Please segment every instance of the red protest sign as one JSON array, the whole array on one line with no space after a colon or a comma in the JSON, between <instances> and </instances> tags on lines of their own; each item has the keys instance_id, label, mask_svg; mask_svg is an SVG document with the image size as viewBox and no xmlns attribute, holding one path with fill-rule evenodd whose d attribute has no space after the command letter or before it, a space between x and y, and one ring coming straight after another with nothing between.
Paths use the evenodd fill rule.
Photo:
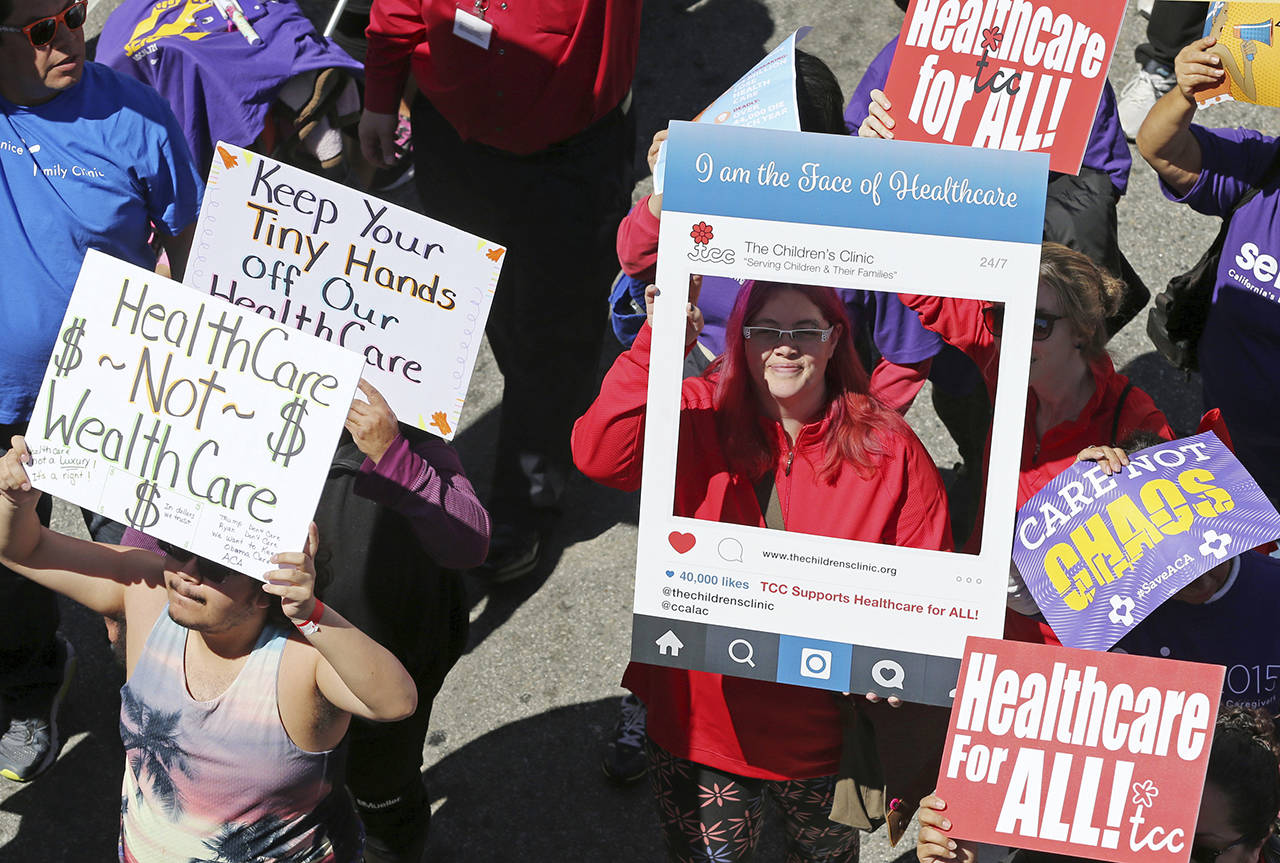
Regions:
<instances>
[{"instance_id":1,"label":"red protest sign","mask_svg":"<svg viewBox=\"0 0 1280 863\"><path fill-rule=\"evenodd\" d=\"M1193 839L1224 673L1220 666L971 637L967 642L936 794L946 801L953 835L963 839L1120 863L1185 863Z\"/></svg>"},{"instance_id":2,"label":"red protest sign","mask_svg":"<svg viewBox=\"0 0 1280 863\"><path fill-rule=\"evenodd\" d=\"M1049 152L1051 170L1078 174L1124 12L1124 0L911 0L885 88L893 108L894 136L906 140L950 143L986 148Z\"/></svg>"}]
</instances>

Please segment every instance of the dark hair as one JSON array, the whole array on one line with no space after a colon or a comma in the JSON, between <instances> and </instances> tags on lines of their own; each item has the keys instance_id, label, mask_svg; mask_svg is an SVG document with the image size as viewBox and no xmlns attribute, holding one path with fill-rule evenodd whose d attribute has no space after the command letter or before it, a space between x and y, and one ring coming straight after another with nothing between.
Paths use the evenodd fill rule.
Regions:
<instances>
[{"instance_id":1,"label":"dark hair","mask_svg":"<svg viewBox=\"0 0 1280 863\"><path fill-rule=\"evenodd\" d=\"M1125 284L1097 266L1088 256L1057 243L1045 242L1043 246L1038 280L1055 291L1067 320L1075 331L1081 343L1081 351L1087 361L1102 354L1107 338L1105 319L1117 311Z\"/></svg>"},{"instance_id":2,"label":"dark hair","mask_svg":"<svg viewBox=\"0 0 1280 863\"><path fill-rule=\"evenodd\" d=\"M1153 431L1138 429L1122 440L1119 445L1128 454L1155 446L1170 443L1165 438Z\"/></svg>"},{"instance_id":3,"label":"dark hair","mask_svg":"<svg viewBox=\"0 0 1280 863\"><path fill-rule=\"evenodd\" d=\"M873 474L886 450L882 442L884 435L907 432L904 420L869 394L869 376L858 358L850 332L850 323L838 293L831 288L785 283L747 281L741 290L726 325L725 351L704 373L709 377L717 377L714 399L718 429L729 465L735 471L753 479L762 476L776 460L773 440L765 435L758 420L760 415L747 362L743 326L762 308L771 295L783 291L795 291L811 301L828 322L838 327L835 348L825 371L828 401L824 413L829 422L824 441L825 459L820 472L825 481L834 486L843 465L848 462L863 478Z\"/></svg>"},{"instance_id":4,"label":"dark hair","mask_svg":"<svg viewBox=\"0 0 1280 863\"><path fill-rule=\"evenodd\" d=\"M796 48L796 92L801 131L848 135L849 131L845 124L843 115L844 99L839 83L832 71L820 58Z\"/></svg>"},{"instance_id":5,"label":"dark hair","mask_svg":"<svg viewBox=\"0 0 1280 863\"><path fill-rule=\"evenodd\" d=\"M1229 804L1228 820L1250 845L1257 845L1275 830L1280 809L1280 749L1272 716L1266 710L1225 705L1220 711L1215 728L1206 780L1222 791Z\"/></svg>"},{"instance_id":6,"label":"dark hair","mask_svg":"<svg viewBox=\"0 0 1280 863\"><path fill-rule=\"evenodd\" d=\"M13 4L12 0L0 0L0 22L6 21L13 12Z\"/></svg>"}]
</instances>

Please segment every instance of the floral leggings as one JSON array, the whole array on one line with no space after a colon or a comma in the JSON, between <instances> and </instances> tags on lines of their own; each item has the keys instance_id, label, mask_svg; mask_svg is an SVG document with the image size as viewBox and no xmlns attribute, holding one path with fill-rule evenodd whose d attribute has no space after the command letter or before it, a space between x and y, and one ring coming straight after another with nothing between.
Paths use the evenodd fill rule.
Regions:
<instances>
[{"instance_id":1,"label":"floral leggings","mask_svg":"<svg viewBox=\"0 0 1280 863\"><path fill-rule=\"evenodd\" d=\"M651 740L646 740L650 783L658 805L669 857L672 863L746 863L752 859L760 836L765 792L770 794L783 815L788 837L785 863L857 863L860 837L855 829L828 819L835 787L835 776L779 781L739 776L674 756Z\"/></svg>"}]
</instances>

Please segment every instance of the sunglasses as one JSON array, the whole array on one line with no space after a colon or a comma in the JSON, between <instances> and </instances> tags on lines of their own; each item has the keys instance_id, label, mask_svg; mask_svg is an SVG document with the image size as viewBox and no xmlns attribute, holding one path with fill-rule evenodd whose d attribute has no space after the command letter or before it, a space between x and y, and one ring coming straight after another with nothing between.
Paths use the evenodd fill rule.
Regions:
<instances>
[{"instance_id":1,"label":"sunglasses","mask_svg":"<svg viewBox=\"0 0 1280 863\"><path fill-rule=\"evenodd\" d=\"M766 348L777 347L784 339L797 346L818 344L827 342L834 331L834 326L823 329L810 328L804 329L782 329L758 326L743 326L743 334L745 338Z\"/></svg>"},{"instance_id":2,"label":"sunglasses","mask_svg":"<svg viewBox=\"0 0 1280 863\"><path fill-rule=\"evenodd\" d=\"M221 585L236 571L222 564L211 561L173 544L163 540L156 540L157 545L164 554L179 564L184 565L194 558L197 560L197 569L202 581L206 581L214 584Z\"/></svg>"},{"instance_id":3,"label":"sunglasses","mask_svg":"<svg viewBox=\"0 0 1280 863\"><path fill-rule=\"evenodd\" d=\"M1193 843L1189 858L1196 863L1214 863L1223 854L1229 850L1239 845L1246 844L1248 837L1242 836L1220 849L1215 850Z\"/></svg>"},{"instance_id":4,"label":"sunglasses","mask_svg":"<svg viewBox=\"0 0 1280 863\"><path fill-rule=\"evenodd\" d=\"M1039 310L1034 312L1032 336L1033 341L1042 341L1047 339L1052 335L1056 322L1065 319L1065 315L1057 315ZM982 316L985 327L996 338L1002 337L1004 318L1004 306L985 306L982 310Z\"/></svg>"},{"instance_id":5,"label":"sunglasses","mask_svg":"<svg viewBox=\"0 0 1280 863\"><path fill-rule=\"evenodd\" d=\"M43 47L52 42L56 35L59 23L63 23L71 31L78 30L84 26L87 18L87 0L78 0L69 7L56 15L39 19L22 27L0 26L0 32L23 33L33 47Z\"/></svg>"}]
</instances>

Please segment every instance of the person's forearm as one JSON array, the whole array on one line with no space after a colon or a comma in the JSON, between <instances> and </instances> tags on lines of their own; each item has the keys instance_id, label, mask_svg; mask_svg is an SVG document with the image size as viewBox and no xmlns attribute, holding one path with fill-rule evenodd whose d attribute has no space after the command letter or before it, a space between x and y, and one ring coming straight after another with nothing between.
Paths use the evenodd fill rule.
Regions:
<instances>
[{"instance_id":1,"label":"person's forearm","mask_svg":"<svg viewBox=\"0 0 1280 863\"><path fill-rule=\"evenodd\" d=\"M394 509L409 520L422 547L438 564L447 568L464 569L479 565L486 557L490 531L490 519L464 472L456 453L446 442L432 439L412 445L402 435L397 437L376 465L366 458L355 487L358 494Z\"/></svg>"},{"instance_id":2,"label":"person's forearm","mask_svg":"<svg viewBox=\"0 0 1280 863\"><path fill-rule=\"evenodd\" d=\"M326 606L318 622L318 630L304 636L320 654L322 660L317 669L317 683L322 694L340 708L373 721L394 721L413 715L417 705L417 690L412 678L394 655L348 621L338 612Z\"/></svg>"},{"instance_id":3,"label":"person's forearm","mask_svg":"<svg viewBox=\"0 0 1280 863\"><path fill-rule=\"evenodd\" d=\"M28 505L19 505L7 499L0 498L0 560L7 564L16 565L28 559L32 554L40 542L42 529L36 510L34 498Z\"/></svg>"},{"instance_id":4,"label":"person's forearm","mask_svg":"<svg viewBox=\"0 0 1280 863\"><path fill-rule=\"evenodd\" d=\"M1201 149L1190 127L1196 112L1196 104L1175 87L1161 98L1149 112L1135 140L1140 153L1167 185L1179 194L1185 194L1198 178L1202 165Z\"/></svg>"}]
</instances>

